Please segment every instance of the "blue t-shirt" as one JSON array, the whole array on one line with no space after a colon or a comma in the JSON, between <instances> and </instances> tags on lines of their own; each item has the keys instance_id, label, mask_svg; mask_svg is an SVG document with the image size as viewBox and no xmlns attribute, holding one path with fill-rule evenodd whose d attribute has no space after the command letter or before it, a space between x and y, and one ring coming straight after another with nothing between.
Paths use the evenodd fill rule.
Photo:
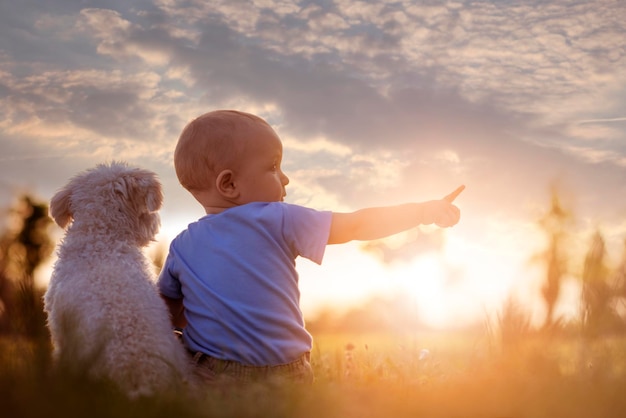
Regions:
<instances>
[{"instance_id":1,"label":"blue t-shirt","mask_svg":"<svg viewBox=\"0 0 626 418\"><path fill-rule=\"evenodd\" d=\"M218 214L205 216L190 225L172 241L168 256L159 277L158 286L164 296L176 299L182 298L187 322L183 338L189 350L202 352L214 357L256 366L285 364L295 360L304 353L311 350L312 338L305 328L299 304L300 296L295 260L299 255L321 264L330 231L331 212L320 211L280 202L268 203L252 203L228 209Z\"/></svg>"}]
</instances>

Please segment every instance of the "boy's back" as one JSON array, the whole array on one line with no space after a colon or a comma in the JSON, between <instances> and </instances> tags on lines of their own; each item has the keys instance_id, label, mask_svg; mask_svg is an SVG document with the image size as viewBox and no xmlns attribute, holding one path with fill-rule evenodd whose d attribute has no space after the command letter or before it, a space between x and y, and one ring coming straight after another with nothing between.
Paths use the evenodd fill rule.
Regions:
<instances>
[{"instance_id":1,"label":"boy's back","mask_svg":"<svg viewBox=\"0 0 626 418\"><path fill-rule=\"evenodd\" d=\"M184 336L185 343L190 350L203 352L218 359L229 360L251 365L286 364L311 349L311 337L305 329L299 305L298 277L293 260L298 256L306 257L317 263L321 263L330 228L331 214L275 201L274 203L252 203L232 208L215 215L208 215L193 223L172 242L169 254L159 279L159 287L162 294L173 299L184 298L187 323Z\"/></svg>"}]
</instances>

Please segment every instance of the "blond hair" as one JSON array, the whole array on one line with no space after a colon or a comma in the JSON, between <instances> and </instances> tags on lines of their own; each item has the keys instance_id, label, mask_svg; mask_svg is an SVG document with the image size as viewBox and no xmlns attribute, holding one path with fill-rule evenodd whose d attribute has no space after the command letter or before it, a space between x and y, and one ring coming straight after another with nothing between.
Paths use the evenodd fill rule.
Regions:
<instances>
[{"instance_id":1,"label":"blond hair","mask_svg":"<svg viewBox=\"0 0 626 418\"><path fill-rule=\"evenodd\" d=\"M174 166L179 181L183 187L191 192L211 189L217 175L226 168L234 168L244 149L244 141L247 131L251 127L260 123L269 127L266 121L255 115L233 110L218 110L203 114L186 125L179 138L174 154Z\"/></svg>"}]
</instances>

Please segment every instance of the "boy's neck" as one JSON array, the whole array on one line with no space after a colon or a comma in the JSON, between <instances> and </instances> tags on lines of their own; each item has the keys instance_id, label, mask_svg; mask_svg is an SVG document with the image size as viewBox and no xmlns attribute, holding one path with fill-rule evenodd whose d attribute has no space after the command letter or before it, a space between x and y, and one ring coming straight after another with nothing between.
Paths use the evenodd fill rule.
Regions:
<instances>
[{"instance_id":1,"label":"boy's neck","mask_svg":"<svg viewBox=\"0 0 626 418\"><path fill-rule=\"evenodd\" d=\"M229 207L225 207L207 206L203 206L207 215L214 214L218 214L226 210L227 209L229 209Z\"/></svg>"},{"instance_id":2,"label":"boy's neck","mask_svg":"<svg viewBox=\"0 0 626 418\"><path fill-rule=\"evenodd\" d=\"M217 214L237 205L236 203L224 199L207 190L208 191L195 191L191 193L197 201L201 204L204 209L206 214Z\"/></svg>"}]
</instances>

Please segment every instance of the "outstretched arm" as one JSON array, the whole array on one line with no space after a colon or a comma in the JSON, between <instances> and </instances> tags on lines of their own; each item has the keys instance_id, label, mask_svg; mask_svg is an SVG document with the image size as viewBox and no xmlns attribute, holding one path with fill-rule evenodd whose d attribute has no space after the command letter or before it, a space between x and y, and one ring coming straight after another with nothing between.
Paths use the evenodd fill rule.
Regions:
<instances>
[{"instance_id":1,"label":"outstretched arm","mask_svg":"<svg viewBox=\"0 0 626 418\"><path fill-rule=\"evenodd\" d=\"M455 225L460 220L460 209L451 203L463 190L465 186L461 186L453 192L442 199L418 203L410 203L392 206L361 209L351 213L333 213L331 227L328 244L337 244L355 240L373 240L383 238L407 230L422 224L436 224L441 227L449 227Z\"/></svg>"}]
</instances>

